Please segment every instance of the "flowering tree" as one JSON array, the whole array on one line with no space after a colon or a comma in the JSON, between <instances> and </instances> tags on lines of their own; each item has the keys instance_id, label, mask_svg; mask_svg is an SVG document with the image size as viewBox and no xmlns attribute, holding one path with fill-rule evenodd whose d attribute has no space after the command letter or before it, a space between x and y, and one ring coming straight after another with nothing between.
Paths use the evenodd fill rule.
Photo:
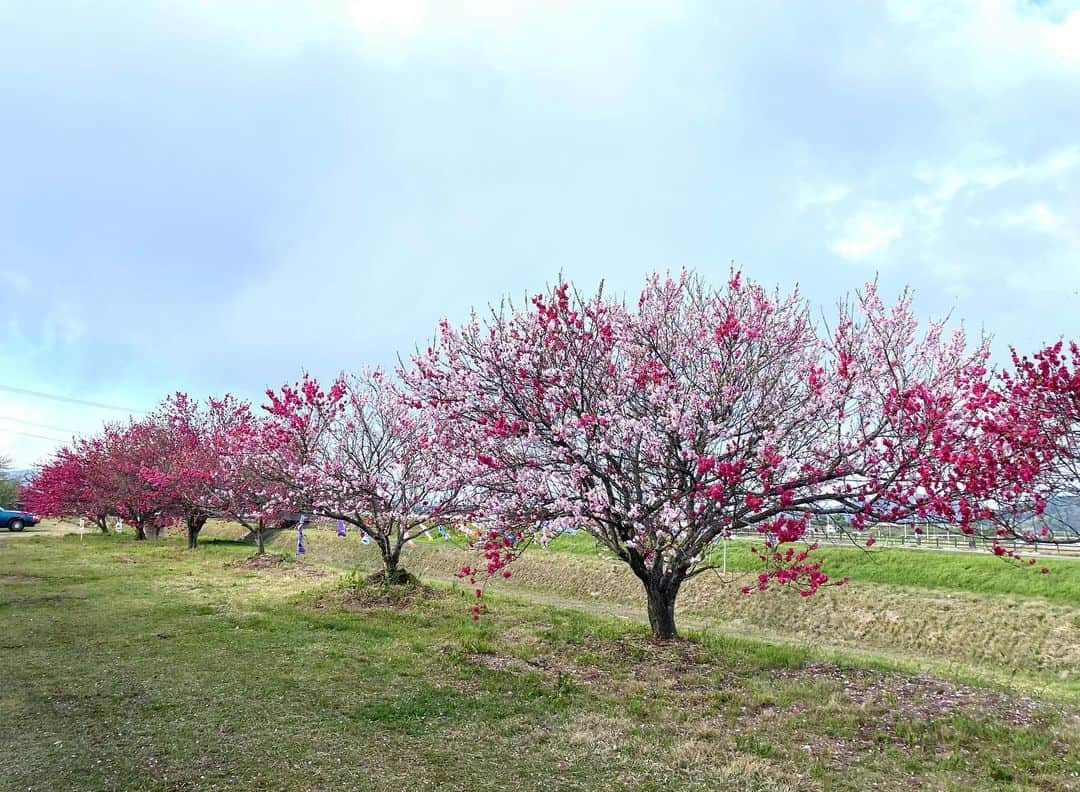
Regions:
<instances>
[{"instance_id":1,"label":"flowering tree","mask_svg":"<svg viewBox=\"0 0 1080 792\"><path fill-rule=\"evenodd\" d=\"M154 501L163 522L183 521L187 534L188 548L197 546L197 537L210 514L209 483L214 474L215 460L206 442L207 436L204 414L197 403L181 392L165 399L160 407L141 423L146 437L153 441L142 459L138 475L154 492Z\"/></svg>"},{"instance_id":2,"label":"flowering tree","mask_svg":"<svg viewBox=\"0 0 1080 792\"><path fill-rule=\"evenodd\" d=\"M212 515L236 519L257 534L262 553L262 535L268 523L282 513L285 500L281 487L270 479L265 440L260 422L253 417L250 405L231 396L199 402L177 392L146 418L123 425L107 425L98 436L77 439L36 472L27 495L33 509L47 515L89 517L106 533L108 515L115 514L134 524L137 539L144 539L149 528L157 535L164 526L180 520L185 525L189 549L196 547L200 531Z\"/></svg>"},{"instance_id":3,"label":"flowering tree","mask_svg":"<svg viewBox=\"0 0 1080 792\"><path fill-rule=\"evenodd\" d=\"M674 605L683 582L713 567L711 545L731 530L752 527L762 533L765 563L756 588L775 582L796 584L805 596L831 581L809 556L813 544L796 549L814 515L848 515L852 529L913 514L951 519L963 528L981 516L979 505L997 480L964 491L957 465L980 434L973 416L983 409L986 345L967 351L962 332L944 337L942 325L932 324L921 337L906 292L894 306L884 305L872 284L840 309L832 329L815 323L799 293L769 292L734 273L723 289L712 289L696 277L650 278L635 307L607 298L602 291L584 297L562 282L521 310L507 304L456 329L444 321L437 346L415 355L407 379L414 399L431 413L447 445L461 450L460 466L486 495L480 510L493 520L485 547L491 571L514 557L512 546L536 532L539 521L585 529L631 568L644 586L652 632L663 639L676 635Z\"/></svg>"},{"instance_id":4,"label":"flowering tree","mask_svg":"<svg viewBox=\"0 0 1080 792\"><path fill-rule=\"evenodd\" d=\"M987 524L996 538L1007 537L1024 541L1062 544L1080 542L1080 345L1057 342L1028 357L1012 353L1012 370L1001 373L1000 399L982 420L985 436L999 451L981 460L981 467L997 462L1013 467L1016 472L1012 478L1018 485L998 493L992 518Z\"/></svg>"},{"instance_id":5,"label":"flowering tree","mask_svg":"<svg viewBox=\"0 0 1080 792\"><path fill-rule=\"evenodd\" d=\"M146 539L148 529L156 535L173 519L166 493L153 473L161 467L161 460L171 447L170 438L163 424L152 418L105 425L99 434L88 438L78 438L70 445L62 449L35 473L27 491L27 503L31 509L51 516L78 516L90 519L105 533L108 529L108 517L114 514L134 526L137 541Z\"/></svg>"},{"instance_id":6,"label":"flowering tree","mask_svg":"<svg viewBox=\"0 0 1080 792\"><path fill-rule=\"evenodd\" d=\"M33 476L27 491L28 507L45 515L86 517L92 521L104 532L108 531L108 517L115 514L134 526L137 540L145 539L148 528L156 532L168 521L161 494L153 483L147 479L146 472L158 459L164 446L162 433L149 421L132 421L127 424L107 424L98 435L77 439L69 446L63 448Z\"/></svg>"},{"instance_id":7,"label":"flowering tree","mask_svg":"<svg viewBox=\"0 0 1080 792\"><path fill-rule=\"evenodd\" d=\"M210 422L209 442L217 461L216 474L211 483L213 508L219 515L240 522L257 541L257 554L265 554L265 538L268 532L283 522L286 514L296 512L289 493L275 474L279 468L271 450L272 442L267 436L267 425L253 415L249 404L226 399L209 401Z\"/></svg>"},{"instance_id":8,"label":"flowering tree","mask_svg":"<svg viewBox=\"0 0 1080 792\"><path fill-rule=\"evenodd\" d=\"M306 375L300 383L267 393L270 402L264 407L269 417L265 434L277 466L276 477L304 510L352 524L368 535L380 550L387 583L403 583L410 578L400 564L401 553L406 544L461 514L465 480L430 427L426 412L407 400L386 374L376 371L337 378L325 392L316 381Z\"/></svg>"},{"instance_id":9,"label":"flowering tree","mask_svg":"<svg viewBox=\"0 0 1080 792\"><path fill-rule=\"evenodd\" d=\"M253 416L250 404L229 395L200 403L180 392L167 399L150 419L159 426L165 439L152 463L143 470L143 477L156 487L165 513L184 522L189 548L196 548L199 533L211 517L218 516L239 521L257 537L259 554L265 552L264 537L268 527L288 512L289 494L272 475L277 468L270 452L266 427Z\"/></svg>"},{"instance_id":10,"label":"flowering tree","mask_svg":"<svg viewBox=\"0 0 1080 792\"><path fill-rule=\"evenodd\" d=\"M108 532L108 516L115 511L113 496L108 487L108 467L103 440L99 437L77 438L70 446L63 447L55 456L36 471L27 486L24 495L27 508L36 513L55 517L76 516L91 520L104 533Z\"/></svg>"},{"instance_id":11,"label":"flowering tree","mask_svg":"<svg viewBox=\"0 0 1080 792\"><path fill-rule=\"evenodd\" d=\"M137 540L146 540L148 528L157 538L163 528L172 522L173 516L168 512L169 502L167 496L148 472L153 470L171 443L167 432L159 421L151 419L132 420L125 424L107 424L100 436L103 457L100 479L94 479L94 486L100 488L97 495L114 503L115 514L134 526Z\"/></svg>"}]
</instances>

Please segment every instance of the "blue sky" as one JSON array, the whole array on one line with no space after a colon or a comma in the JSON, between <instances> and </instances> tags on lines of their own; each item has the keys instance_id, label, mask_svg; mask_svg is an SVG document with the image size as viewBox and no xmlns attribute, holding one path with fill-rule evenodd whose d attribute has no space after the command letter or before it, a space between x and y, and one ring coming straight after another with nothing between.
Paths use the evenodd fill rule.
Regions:
<instances>
[{"instance_id":1,"label":"blue sky","mask_svg":"<svg viewBox=\"0 0 1080 792\"><path fill-rule=\"evenodd\" d=\"M432 334L436 319L545 286L561 271L578 283L632 293L648 271L691 267L719 281L733 260L756 280L794 285L825 307L878 273L888 294L911 283L920 313L951 316L994 335L997 355L1080 333L1080 7L1056 2L753 3L523 0L97 1L6 0L0 3L0 297L0 370L5 384L125 407L149 407L169 391L259 393L307 368L322 376L364 364L387 364ZM87 431L123 412L0 391L0 451L29 466L73 431Z\"/></svg>"}]
</instances>

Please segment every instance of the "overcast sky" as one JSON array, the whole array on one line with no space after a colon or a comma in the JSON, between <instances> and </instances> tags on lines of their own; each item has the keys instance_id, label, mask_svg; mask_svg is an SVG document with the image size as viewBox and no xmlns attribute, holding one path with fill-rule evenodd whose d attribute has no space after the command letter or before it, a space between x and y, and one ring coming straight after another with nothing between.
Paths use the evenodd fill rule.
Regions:
<instances>
[{"instance_id":1,"label":"overcast sky","mask_svg":"<svg viewBox=\"0 0 1080 792\"><path fill-rule=\"evenodd\" d=\"M920 314L952 316L995 335L995 353L1080 335L1080 8L1060 2L749 3L520 0L174 0L8 0L0 3L0 385L124 407L149 408L168 392L259 394L307 369L324 376L363 364L385 364L431 336L438 317L462 318L470 307L545 287L559 272L589 288L603 278L618 292L634 293L648 271L689 267L720 281L733 261L755 280L801 288L824 307L879 273L887 294L911 283ZM87 431L124 412L0 390L0 451L28 467L74 431Z\"/></svg>"}]
</instances>

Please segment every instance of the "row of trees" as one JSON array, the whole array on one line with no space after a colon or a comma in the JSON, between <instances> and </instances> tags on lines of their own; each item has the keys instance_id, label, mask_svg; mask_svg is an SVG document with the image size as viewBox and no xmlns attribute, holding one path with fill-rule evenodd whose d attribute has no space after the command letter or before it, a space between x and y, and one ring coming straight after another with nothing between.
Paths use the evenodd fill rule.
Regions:
<instances>
[{"instance_id":1,"label":"row of trees","mask_svg":"<svg viewBox=\"0 0 1080 792\"><path fill-rule=\"evenodd\" d=\"M310 377L272 392L259 414L232 396L199 404L180 393L152 414L77 440L37 473L26 498L41 513L86 515L104 529L111 513L133 523L140 538L173 521L184 524L192 548L206 519L214 514L241 521L258 534L290 512L305 511L351 523L370 536L380 550L389 582L405 579L400 553L410 540L438 527L466 523L481 530L482 562L462 569L470 578L502 571L540 530L583 529L630 567L643 584L652 631L659 637L675 636L675 600L684 581L713 568L712 547L729 532L751 526L761 533L764 564L756 587L793 583L806 595L831 582L802 539L815 516L845 515L853 535L874 522L915 518L951 526L1007 556L1000 539L1080 540L1075 527L1045 524L1046 499L1076 493L1080 416L1080 350L1058 344L1028 358L1016 356L1010 371L990 371L986 340L970 346L962 334L932 323L920 334L908 294L887 306L873 285L840 306L832 322L816 321L802 296L766 290L734 273L719 289L690 274L650 277L635 305L604 293L581 294L564 282L520 307L507 302L456 327L444 321L433 344L411 356L393 376L375 370L340 376L325 388Z\"/></svg>"},{"instance_id":2,"label":"row of trees","mask_svg":"<svg viewBox=\"0 0 1080 792\"><path fill-rule=\"evenodd\" d=\"M200 403L181 393L166 399L158 409L144 418L106 425L98 435L77 438L37 470L23 493L27 507L39 514L86 517L107 533L109 517L119 517L132 526L138 540L159 536L166 526L181 524L186 529L189 547L195 548L200 531L212 515L237 520L259 532L282 511L283 495L260 467L264 458L260 423L247 403L228 396Z\"/></svg>"},{"instance_id":3,"label":"row of trees","mask_svg":"<svg viewBox=\"0 0 1080 792\"><path fill-rule=\"evenodd\" d=\"M7 509L15 509L21 503L21 483L11 472L11 459L0 454L0 508Z\"/></svg>"}]
</instances>

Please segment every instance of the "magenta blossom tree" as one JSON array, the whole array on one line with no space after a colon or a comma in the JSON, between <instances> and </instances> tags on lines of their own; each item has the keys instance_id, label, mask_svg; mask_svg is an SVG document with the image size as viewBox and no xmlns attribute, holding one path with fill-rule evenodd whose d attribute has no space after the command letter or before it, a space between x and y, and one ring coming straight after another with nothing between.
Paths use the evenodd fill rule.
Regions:
<instances>
[{"instance_id":1,"label":"magenta blossom tree","mask_svg":"<svg viewBox=\"0 0 1080 792\"><path fill-rule=\"evenodd\" d=\"M161 438L156 457L143 468L142 476L156 488L165 513L184 523L189 548L195 548L201 531L210 517L221 516L245 522L249 518L265 517L267 505L273 500L272 487L258 479L258 461L263 451L261 438L249 404L230 395L200 402L178 392L164 401L159 409L146 420L155 426Z\"/></svg>"},{"instance_id":2,"label":"magenta blossom tree","mask_svg":"<svg viewBox=\"0 0 1080 792\"><path fill-rule=\"evenodd\" d=\"M436 346L415 355L407 380L415 403L424 407L484 498L479 511L492 521L485 546L490 571L514 556L512 547L535 532L541 522L584 529L629 566L644 586L651 629L660 639L676 636L675 601L683 582L713 567L712 544L730 531L752 527L761 533L766 563L756 587L791 582L806 596L832 581L809 556L814 545L797 546L815 515L847 515L854 532L873 522L917 514L926 519L947 518L963 528L984 515L982 504L996 480L965 491L957 465L980 434L973 416L983 409L986 344L968 350L962 332L947 335L934 323L920 334L907 293L894 305L885 305L873 284L839 310L830 327L813 321L808 304L798 295L768 291L734 273L722 289L714 289L695 276L651 277L634 306L610 299L602 291L584 297L563 282L522 309L507 304L458 328L444 322Z\"/></svg>"},{"instance_id":3,"label":"magenta blossom tree","mask_svg":"<svg viewBox=\"0 0 1080 792\"><path fill-rule=\"evenodd\" d=\"M390 378L379 371L339 377L325 392L313 378L305 377L299 384L268 392L266 439L277 466L277 478L303 510L351 524L367 534L380 550L386 582L399 583L410 579L400 564L401 551L411 541L458 518L463 512L466 480L431 425L427 411L410 402Z\"/></svg>"},{"instance_id":4,"label":"magenta blossom tree","mask_svg":"<svg viewBox=\"0 0 1080 792\"><path fill-rule=\"evenodd\" d=\"M216 475L212 483L212 500L216 514L244 525L255 539L258 555L264 554L267 534L286 521L286 516L296 511L291 495L277 474L280 468L272 450L274 443L268 432L267 423L255 417L247 403L224 400L210 400L210 442L217 461Z\"/></svg>"},{"instance_id":5,"label":"magenta blossom tree","mask_svg":"<svg viewBox=\"0 0 1080 792\"><path fill-rule=\"evenodd\" d=\"M1080 542L1080 345L1057 342L1028 357L1012 353L1012 368L1002 373L999 401L983 420L986 438L996 446L997 453L987 454L974 466L973 476L984 475L988 465L999 464L1013 467L1018 485L997 495L993 517L988 523L996 539L1004 537L1030 542L1061 544Z\"/></svg>"},{"instance_id":6,"label":"magenta blossom tree","mask_svg":"<svg viewBox=\"0 0 1080 792\"><path fill-rule=\"evenodd\" d=\"M102 437L78 438L61 449L48 461L36 470L24 491L25 507L34 513L56 517L79 517L88 519L104 533L108 532L108 516L116 511L114 496L109 487L107 458Z\"/></svg>"},{"instance_id":7,"label":"magenta blossom tree","mask_svg":"<svg viewBox=\"0 0 1080 792\"><path fill-rule=\"evenodd\" d=\"M218 479L218 457L212 444L209 410L183 393L177 393L165 399L161 406L144 421L157 439L152 457L146 460L139 474L155 491L163 514L171 521L181 521L185 526L188 549L196 548L199 534L214 511L215 485Z\"/></svg>"},{"instance_id":8,"label":"magenta blossom tree","mask_svg":"<svg viewBox=\"0 0 1080 792\"><path fill-rule=\"evenodd\" d=\"M167 435L160 424L153 420L143 419L125 423L107 424L99 436L102 444L103 455L100 480L95 480L95 486L99 486L101 496L114 504L115 514L134 527L137 540L145 540L150 530L156 538L162 529L173 522L168 497L147 473L153 470L170 444Z\"/></svg>"}]
</instances>

